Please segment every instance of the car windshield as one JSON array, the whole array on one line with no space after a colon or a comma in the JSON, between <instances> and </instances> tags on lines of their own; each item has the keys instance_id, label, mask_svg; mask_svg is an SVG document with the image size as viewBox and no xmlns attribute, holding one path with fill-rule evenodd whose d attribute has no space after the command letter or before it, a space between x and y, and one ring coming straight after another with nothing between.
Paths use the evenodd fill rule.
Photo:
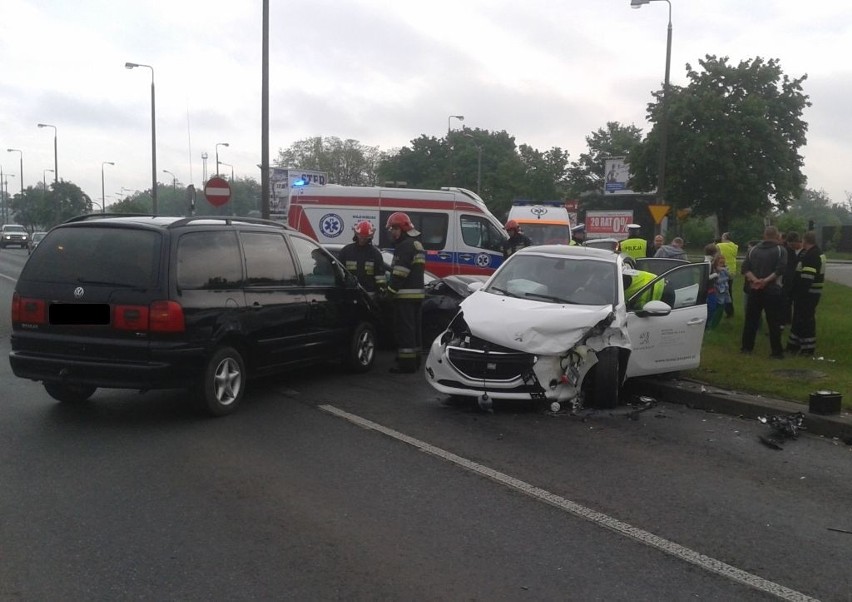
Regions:
<instances>
[{"instance_id":1,"label":"car windshield","mask_svg":"<svg viewBox=\"0 0 852 602\"><path fill-rule=\"evenodd\" d=\"M585 258L563 257L525 254L513 256L501 270L497 272L484 290L488 293L556 303L565 303L583 305L595 305L614 304L617 300L616 263Z\"/></svg>"},{"instance_id":2,"label":"car windshield","mask_svg":"<svg viewBox=\"0 0 852 602\"><path fill-rule=\"evenodd\" d=\"M52 232L50 244L40 245L25 266L21 278L44 282L75 284L95 283L137 287L147 287L155 283L160 253L161 234L152 231L126 228L112 228L93 226L60 228Z\"/></svg>"},{"instance_id":3,"label":"car windshield","mask_svg":"<svg viewBox=\"0 0 852 602\"><path fill-rule=\"evenodd\" d=\"M523 233L529 237L535 245L550 244L568 244L571 239L571 231L569 225L565 224L524 223L523 223L521 227Z\"/></svg>"},{"instance_id":4,"label":"car windshield","mask_svg":"<svg viewBox=\"0 0 852 602\"><path fill-rule=\"evenodd\" d=\"M25 233L26 231L24 227L19 225L7 225L4 227L4 231L7 232L21 233Z\"/></svg>"}]
</instances>

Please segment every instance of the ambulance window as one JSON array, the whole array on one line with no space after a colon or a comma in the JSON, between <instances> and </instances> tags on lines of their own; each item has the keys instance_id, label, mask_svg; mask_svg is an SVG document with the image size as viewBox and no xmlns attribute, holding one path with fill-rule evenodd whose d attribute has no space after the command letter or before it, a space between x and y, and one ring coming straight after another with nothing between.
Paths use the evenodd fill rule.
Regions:
<instances>
[{"instance_id":1,"label":"ambulance window","mask_svg":"<svg viewBox=\"0 0 852 602\"><path fill-rule=\"evenodd\" d=\"M448 213L407 212L415 228L421 233L420 240L426 250L443 250L446 246L449 217ZM379 246L384 249L393 246L389 234L383 228L380 233ZM387 219L393 212L389 211L382 211L380 219L382 223L386 223Z\"/></svg>"},{"instance_id":2,"label":"ambulance window","mask_svg":"<svg viewBox=\"0 0 852 602\"><path fill-rule=\"evenodd\" d=\"M459 217L463 241L469 246L495 251L500 251L502 247L502 243L505 239L505 235L488 220L484 218L476 216L463 215Z\"/></svg>"}]
</instances>

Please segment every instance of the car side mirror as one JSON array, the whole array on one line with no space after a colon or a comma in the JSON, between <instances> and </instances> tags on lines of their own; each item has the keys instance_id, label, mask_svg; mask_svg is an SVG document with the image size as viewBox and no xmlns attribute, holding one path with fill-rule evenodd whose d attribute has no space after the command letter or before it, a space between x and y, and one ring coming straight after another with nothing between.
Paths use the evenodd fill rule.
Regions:
<instances>
[{"instance_id":1,"label":"car side mirror","mask_svg":"<svg viewBox=\"0 0 852 602\"><path fill-rule=\"evenodd\" d=\"M667 303L657 300L653 300L648 302L640 309L635 312L636 315L640 317L661 317L669 315L673 309Z\"/></svg>"}]
</instances>

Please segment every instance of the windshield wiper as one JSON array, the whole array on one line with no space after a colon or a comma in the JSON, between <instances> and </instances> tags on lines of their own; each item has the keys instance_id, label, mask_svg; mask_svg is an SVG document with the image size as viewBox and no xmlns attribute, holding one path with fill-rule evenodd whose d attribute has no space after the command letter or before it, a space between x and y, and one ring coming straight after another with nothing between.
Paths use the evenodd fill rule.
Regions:
<instances>
[{"instance_id":1,"label":"windshield wiper","mask_svg":"<svg viewBox=\"0 0 852 602\"><path fill-rule=\"evenodd\" d=\"M489 291L495 291L507 296L518 298L518 296L512 293L507 290L494 286L493 286L489 288Z\"/></svg>"},{"instance_id":2,"label":"windshield wiper","mask_svg":"<svg viewBox=\"0 0 852 602\"><path fill-rule=\"evenodd\" d=\"M141 285L121 282L107 281L103 281L93 280L80 277L76 279L77 283L100 286L108 286L141 290L147 290L145 286Z\"/></svg>"}]
</instances>

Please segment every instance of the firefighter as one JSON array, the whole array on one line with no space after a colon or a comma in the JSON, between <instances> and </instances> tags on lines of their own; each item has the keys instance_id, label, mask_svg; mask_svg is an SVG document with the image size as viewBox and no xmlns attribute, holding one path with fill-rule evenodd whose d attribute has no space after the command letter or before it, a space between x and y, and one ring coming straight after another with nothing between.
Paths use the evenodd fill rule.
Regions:
<instances>
[{"instance_id":1,"label":"firefighter","mask_svg":"<svg viewBox=\"0 0 852 602\"><path fill-rule=\"evenodd\" d=\"M386 225L394 245L394 254L388 291L392 300L394 319L394 329L397 346L396 365L390 369L390 373L414 373L419 369L422 344L421 336L421 308L425 296L424 285L425 251L418 238L420 234L414 227L408 215L402 212L395 212L389 216Z\"/></svg>"},{"instance_id":2,"label":"firefighter","mask_svg":"<svg viewBox=\"0 0 852 602\"><path fill-rule=\"evenodd\" d=\"M350 272L355 275L360 285L368 292L372 294L384 292L387 282L381 251L373 245L373 240L375 229L371 222L365 220L357 223L353 228L354 234L352 243L346 245L340 252L339 259Z\"/></svg>"},{"instance_id":3,"label":"firefighter","mask_svg":"<svg viewBox=\"0 0 852 602\"><path fill-rule=\"evenodd\" d=\"M657 277L657 275L646 271L629 268L622 269L625 301L627 301L638 291ZM629 304L629 309L640 309L649 301L662 299L665 283L665 279L660 278L657 282Z\"/></svg>"},{"instance_id":4,"label":"firefighter","mask_svg":"<svg viewBox=\"0 0 852 602\"><path fill-rule=\"evenodd\" d=\"M628 224L627 228L629 237L621 242L621 251L634 259L645 258L647 253L647 241L639 236L641 226L637 224Z\"/></svg>"},{"instance_id":5,"label":"firefighter","mask_svg":"<svg viewBox=\"0 0 852 602\"><path fill-rule=\"evenodd\" d=\"M821 297L825 275L826 257L816 244L816 237L814 231L809 231L802 237L802 251L798 256L798 260L791 288L791 296L793 304L793 312L791 328L786 350L792 354L813 355L815 350L816 338L816 326L815 311Z\"/></svg>"},{"instance_id":6,"label":"firefighter","mask_svg":"<svg viewBox=\"0 0 852 602\"><path fill-rule=\"evenodd\" d=\"M531 246L532 242L530 238L523 234L518 223L513 219L506 221L505 229L509 235L508 240L504 241L502 248L504 259L509 257L521 248Z\"/></svg>"},{"instance_id":7,"label":"firefighter","mask_svg":"<svg viewBox=\"0 0 852 602\"><path fill-rule=\"evenodd\" d=\"M571 228L572 238L569 244L573 246L581 246L585 241L585 224L579 224Z\"/></svg>"}]
</instances>

